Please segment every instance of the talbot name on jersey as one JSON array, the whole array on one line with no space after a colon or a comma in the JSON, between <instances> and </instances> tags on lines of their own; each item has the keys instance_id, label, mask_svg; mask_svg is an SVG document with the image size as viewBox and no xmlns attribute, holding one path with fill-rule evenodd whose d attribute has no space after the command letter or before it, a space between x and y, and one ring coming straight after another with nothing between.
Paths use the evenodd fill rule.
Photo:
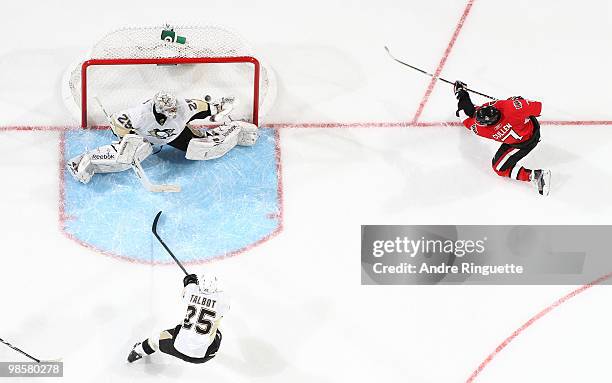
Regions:
<instances>
[{"instance_id":1,"label":"talbot name on jersey","mask_svg":"<svg viewBox=\"0 0 612 383\"><path fill-rule=\"evenodd\" d=\"M497 132L492 135L492 138L496 140L502 140L512 128L512 124L508 123L507 124L501 127Z\"/></svg>"},{"instance_id":2,"label":"talbot name on jersey","mask_svg":"<svg viewBox=\"0 0 612 383\"><path fill-rule=\"evenodd\" d=\"M216 300L209 299L201 296L196 295L192 295L189 303L193 303L211 308L215 308L214 307L216 303Z\"/></svg>"}]
</instances>

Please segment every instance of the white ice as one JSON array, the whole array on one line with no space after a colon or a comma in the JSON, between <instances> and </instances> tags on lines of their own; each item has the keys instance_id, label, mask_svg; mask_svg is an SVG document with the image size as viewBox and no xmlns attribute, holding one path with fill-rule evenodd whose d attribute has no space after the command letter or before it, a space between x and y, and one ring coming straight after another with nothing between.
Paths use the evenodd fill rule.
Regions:
<instances>
[{"instance_id":1,"label":"white ice","mask_svg":"<svg viewBox=\"0 0 612 383\"><path fill-rule=\"evenodd\" d=\"M316 124L411 122L430 80L391 61L382 48L387 43L398 57L432 71L437 67L468 1L318 1L298 2L232 0L199 2L124 1L110 0L101 2L24 0L2 2L4 40L0 48L0 139L2 236L0 336L41 358L64 358L66 382L204 381L209 382L463 382L500 343L528 319L577 286L521 287L360 286L359 233L361 224L611 224L612 172L609 168L612 125L543 125L543 141L525 164L552 168L554 180L552 196L543 200L526 185L497 177L489 168L496 147L459 127L317 128ZM200 367L157 355L147 362L127 365L124 360L131 346L156 329L168 328L183 318L179 298L182 274L176 266L147 266L123 262L97 254L62 236L58 227L58 132L54 130L16 131L19 126L62 128L75 125L61 103L60 83L63 70L103 34L117 26L213 21L233 27L248 37L276 70L279 81L278 103L266 122L281 124L282 174L284 186L284 230L280 235L242 255L192 268L218 270L233 298L233 307L223 324L224 338L218 358ZM518 94L544 102L542 121L612 121L609 103L612 31L612 9L608 1L475 1L441 74L461 81L500 98ZM555 309L522 333L485 367L476 382L565 382L609 380L610 288L596 286ZM437 83L419 121L453 121L455 102L449 85ZM21 360L21 356L0 344L0 361ZM315 127L299 128L302 123L315 123Z\"/></svg>"}]
</instances>

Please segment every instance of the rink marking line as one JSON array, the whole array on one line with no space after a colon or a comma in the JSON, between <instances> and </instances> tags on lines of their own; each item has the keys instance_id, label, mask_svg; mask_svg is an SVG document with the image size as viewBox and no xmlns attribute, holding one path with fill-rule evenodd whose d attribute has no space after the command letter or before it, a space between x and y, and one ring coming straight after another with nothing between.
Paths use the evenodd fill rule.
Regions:
<instances>
[{"instance_id":1,"label":"rink marking line","mask_svg":"<svg viewBox=\"0 0 612 383\"><path fill-rule=\"evenodd\" d=\"M272 123L265 126L266 128L281 129L307 129L311 128L316 129L357 128L415 128L420 127L463 126L462 122L456 121L448 121L412 122L360 122L338 123L320 123L316 122L310 123ZM540 125L553 126L607 126L612 125L612 120L578 120L574 121L554 120L539 120Z\"/></svg>"},{"instance_id":2,"label":"rink marking line","mask_svg":"<svg viewBox=\"0 0 612 383\"><path fill-rule=\"evenodd\" d=\"M472 373L465 383L472 383L490 362L517 337L541 318L572 298L589 289L595 285L600 284L608 279L612 277L612 273L609 273L570 292L557 300L550 305L546 307L531 318L516 330L501 343L497 346L495 350L488 355L484 360Z\"/></svg>"},{"instance_id":3,"label":"rink marking line","mask_svg":"<svg viewBox=\"0 0 612 383\"><path fill-rule=\"evenodd\" d=\"M429 83L425 93L413 118L411 122L414 124L418 122L423 111L431 95L441 73L452 50L467 18L470 13L472 7L475 0L469 0L456 26L452 36L436 69Z\"/></svg>"},{"instance_id":4,"label":"rink marking line","mask_svg":"<svg viewBox=\"0 0 612 383\"><path fill-rule=\"evenodd\" d=\"M114 253L100 249L93 245L83 241L66 230L66 222L72 218L66 214L65 207L65 173L64 168L66 159L65 154L66 130L79 130L83 128L77 128L75 129L62 129L58 140L59 150L58 170L59 174L58 219L59 230L63 236L83 247L100 254L119 260L137 264L156 265L175 265L174 260L162 261L151 261L133 258ZM228 253L223 254L204 259L181 262L186 265L194 265L206 263L239 255L252 249L275 237L284 230L284 201L282 171L282 155L280 145L280 134L279 130L274 130L275 148L275 155L277 178L277 198L279 211L275 213L273 218L278 218L278 224L274 231L254 242L246 246Z\"/></svg>"},{"instance_id":5,"label":"rink marking line","mask_svg":"<svg viewBox=\"0 0 612 383\"><path fill-rule=\"evenodd\" d=\"M267 124L262 128L281 129L307 129L311 128L315 129L360 128L415 128L422 127L463 126L461 122L455 121L444 121L412 122L391 121L387 122L337 122L285 123L273 123ZM37 131L50 132L54 131L59 132L81 130L82 128L75 126L57 126L45 125L37 126L34 125L30 126L0 126L0 132L7 131ZM612 120L539 120L540 125L553 126L608 126L612 125ZM108 129L107 125L87 129L103 130Z\"/></svg>"}]
</instances>

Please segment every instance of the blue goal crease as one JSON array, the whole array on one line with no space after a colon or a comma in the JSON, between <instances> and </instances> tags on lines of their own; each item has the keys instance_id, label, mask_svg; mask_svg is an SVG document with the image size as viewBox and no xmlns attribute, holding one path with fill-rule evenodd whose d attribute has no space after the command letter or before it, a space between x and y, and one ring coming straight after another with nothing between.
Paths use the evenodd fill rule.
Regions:
<instances>
[{"instance_id":1,"label":"blue goal crease","mask_svg":"<svg viewBox=\"0 0 612 383\"><path fill-rule=\"evenodd\" d=\"M169 256L157 246L151 246L151 225L157 211L163 211L157 230L179 259L189 262L205 260L235 252L248 247L268 237L281 226L276 141L273 129L260 129L261 135L255 146L235 148L219 159L207 161L190 161L183 158L185 153L165 145L159 154L152 155L143 162L143 167L153 183L180 184L181 193L153 193L146 191L131 170L117 173L97 174L85 185L75 181L65 169L64 201L66 220L64 230L71 235L101 251L145 262L167 262ZM110 143L115 138L109 130L82 130L65 132L64 151L66 160L88 150Z\"/></svg>"}]
</instances>

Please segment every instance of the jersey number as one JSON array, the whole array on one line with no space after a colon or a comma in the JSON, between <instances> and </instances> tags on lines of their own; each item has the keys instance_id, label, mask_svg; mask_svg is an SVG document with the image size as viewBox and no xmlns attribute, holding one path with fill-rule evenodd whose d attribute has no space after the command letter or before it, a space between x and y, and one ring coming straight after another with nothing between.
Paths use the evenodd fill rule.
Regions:
<instances>
[{"instance_id":1,"label":"jersey number","mask_svg":"<svg viewBox=\"0 0 612 383\"><path fill-rule=\"evenodd\" d=\"M197 110L197 103L193 100L186 100L187 103L190 110Z\"/></svg>"},{"instance_id":2,"label":"jersey number","mask_svg":"<svg viewBox=\"0 0 612 383\"><path fill-rule=\"evenodd\" d=\"M207 318L208 317L214 318L217 314L213 311L200 307L198 317L195 326L195 330L198 334L205 335L211 332L213 324L212 320ZM183 328L188 330L192 328L195 323L191 323L191 322L198 312L198 308L192 304L187 307L187 314L184 320L183 324Z\"/></svg>"},{"instance_id":3,"label":"jersey number","mask_svg":"<svg viewBox=\"0 0 612 383\"><path fill-rule=\"evenodd\" d=\"M513 137L516 141L519 141L523 139L523 136L518 135L513 129L510 129L508 133L502 138L502 141L507 141L505 140L509 137Z\"/></svg>"},{"instance_id":4,"label":"jersey number","mask_svg":"<svg viewBox=\"0 0 612 383\"><path fill-rule=\"evenodd\" d=\"M117 118L117 121L121 124L127 129L132 130L133 128L133 127L129 118L126 114L123 114Z\"/></svg>"}]
</instances>

